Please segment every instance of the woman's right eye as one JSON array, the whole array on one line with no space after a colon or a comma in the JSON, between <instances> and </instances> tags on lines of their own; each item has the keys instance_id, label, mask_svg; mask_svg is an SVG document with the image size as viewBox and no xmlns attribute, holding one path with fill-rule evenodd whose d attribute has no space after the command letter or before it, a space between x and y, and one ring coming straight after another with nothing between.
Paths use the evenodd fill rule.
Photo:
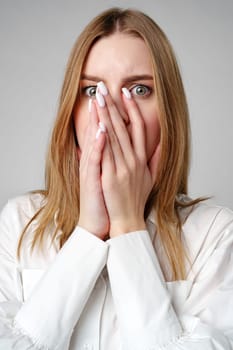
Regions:
<instances>
[{"instance_id":1,"label":"woman's right eye","mask_svg":"<svg viewBox=\"0 0 233 350\"><path fill-rule=\"evenodd\" d=\"M83 93L89 97L95 97L97 88L97 86L87 86L89 87L84 87L83 89Z\"/></svg>"}]
</instances>

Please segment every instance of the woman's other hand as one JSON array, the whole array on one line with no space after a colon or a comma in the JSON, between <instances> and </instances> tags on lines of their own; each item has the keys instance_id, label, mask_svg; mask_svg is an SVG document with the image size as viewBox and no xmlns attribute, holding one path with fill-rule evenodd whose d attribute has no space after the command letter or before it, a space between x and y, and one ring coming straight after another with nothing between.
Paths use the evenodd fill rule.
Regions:
<instances>
[{"instance_id":1,"label":"woman's other hand","mask_svg":"<svg viewBox=\"0 0 233 350\"><path fill-rule=\"evenodd\" d=\"M146 202L155 182L156 177L156 173L159 157L159 148L158 144L148 164L145 142L145 131L144 122L137 105L128 90L123 89L125 95L123 98L128 116L131 130L130 135L125 122L119 112L115 103L109 94L103 96L98 89L96 99L100 102L97 107L99 118L107 127L106 141L103 153L102 166L102 183L104 198L109 217L110 225L109 237L114 237L123 233L138 230L145 229L144 212Z\"/></svg>"},{"instance_id":2,"label":"woman's other hand","mask_svg":"<svg viewBox=\"0 0 233 350\"><path fill-rule=\"evenodd\" d=\"M101 124L99 125L96 109L94 104L90 98L89 103L89 122L87 127L82 150L78 149L78 153L80 161L79 173L80 179L80 215L78 225L92 233L101 239L103 239L108 235L109 229L109 220L104 201L101 180L101 164L102 154L105 142L105 127Z\"/></svg>"}]
</instances>

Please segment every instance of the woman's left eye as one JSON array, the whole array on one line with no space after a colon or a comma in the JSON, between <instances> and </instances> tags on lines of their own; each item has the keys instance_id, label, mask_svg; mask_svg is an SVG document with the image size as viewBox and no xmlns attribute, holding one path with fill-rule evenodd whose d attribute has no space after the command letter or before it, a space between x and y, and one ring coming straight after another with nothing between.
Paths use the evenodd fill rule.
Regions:
<instances>
[{"instance_id":1,"label":"woman's left eye","mask_svg":"<svg viewBox=\"0 0 233 350\"><path fill-rule=\"evenodd\" d=\"M140 96L146 96L150 94L151 92L151 88L147 86L143 85L137 85L130 89L130 90L133 95Z\"/></svg>"}]
</instances>

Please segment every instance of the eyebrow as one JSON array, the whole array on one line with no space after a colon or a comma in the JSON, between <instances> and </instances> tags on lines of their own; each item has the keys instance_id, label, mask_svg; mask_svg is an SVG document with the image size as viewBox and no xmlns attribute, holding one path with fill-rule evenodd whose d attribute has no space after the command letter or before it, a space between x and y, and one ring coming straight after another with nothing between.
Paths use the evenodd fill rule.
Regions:
<instances>
[{"instance_id":1,"label":"eyebrow","mask_svg":"<svg viewBox=\"0 0 233 350\"><path fill-rule=\"evenodd\" d=\"M141 74L137 75L134 75L126 77L123 79L123 83L129 83L134 81L143 80L152 80L154 79L152 75L146 74ZM84 74L81 76L81 80L88 80L98 82L104 80L100 78L101 77L90 75Z\"/></svg>"}]
</instances>

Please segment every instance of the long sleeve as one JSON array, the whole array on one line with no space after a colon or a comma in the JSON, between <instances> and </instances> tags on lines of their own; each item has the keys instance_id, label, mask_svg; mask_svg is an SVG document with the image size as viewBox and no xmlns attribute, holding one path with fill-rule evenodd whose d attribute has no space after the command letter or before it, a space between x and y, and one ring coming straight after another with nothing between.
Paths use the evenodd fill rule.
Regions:
<instances>
[{"instance_id":1,"label":"long sleeve","mask_svg":"<svg viewBox=\"0 0 233 350\"><path fill-rule=\"evenodd\" d=\"M189 234L193 232L193 236L189 238L190 250L194 245L200 251L193 257L190 273L190 278L185 281L181 281L166 283L164 279L156 253L150 237L147 231L139 231L119 236L108 241L110 247L107 265L112 292L117 315L119 321L123 350L233 350L233 214L217 209L213 220L208 223L208 212L204 213L203 219L194 220L186 224L186 230ZM198 241L198 234L203 236L202 242L199 246L194 240Z\"/></svg>"},{"instance_id":2,"label":"long sleeve","mask_svg":"<svg viewBox=\"0 0 233 350\"><path fill-rule=\"evenodd\" d=\"M74 328L82 312L100 274L107 260L108 248L107 244L79 227L76 228L69 239L53 260L27 300L22 302L20 287L20 276L16 256L17 240L15 236L19 225L21 213L9 204L2 212L0 220L0 349L9 350L34 350L39 349L64 350L68 349L71 336Z\"/></svg>"}]
</instances>

